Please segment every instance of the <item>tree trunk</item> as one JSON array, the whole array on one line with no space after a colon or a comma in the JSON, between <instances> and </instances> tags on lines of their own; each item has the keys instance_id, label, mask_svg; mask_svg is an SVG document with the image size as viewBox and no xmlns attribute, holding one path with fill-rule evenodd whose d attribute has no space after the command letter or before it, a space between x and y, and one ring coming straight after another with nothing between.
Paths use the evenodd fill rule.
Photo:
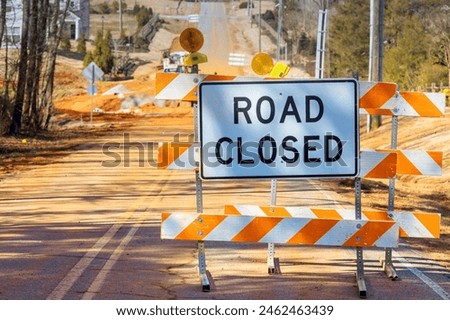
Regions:
<instances>
[{"instance_id":1,"label":"tree trunk","mask_svg":"<svg viewBox=\"0 0 450 320\"><path fill-rule=\"evenodd\" d=\"M371 9L373 13L374 17L374 27L372 53L373 57L372 70L371 68L372 75L371 77L372 81L382 81L383 76L382 71L383 47L383 39L384 21L383 23L384 16L383 12L384 8L384 0L374 0L370 2L373 6ZM382 119L380 115L369 116L370 122L370 130L378 129L382 124Z\"/></svg>"},{"instance_id":2,"label":"tree trunk","mask_svg":"<svg viewBox=\"0 0 450 320\"><path fill-rule=\"evenodd\" d=\"M30 18L29 22L30 26L29 33L28 49L29 53L27 63L27 68L25 93L22 108L22 116L20 128L20 133L26 135L33 135L37 130L33 116L33 108L36 89L36 84L39 76L37 68L38 52L37 48L38 38L38 0L32 0L32 4L30 12Z\"/></svg>"},{"instance_id":3,"label":"tree trunk","mask_svg":"<svg viewBox=\"0 0 450 320\"><path fill-rule=\"evenodd\" d=\"M64 22L70 2L66 2L66 6L62 10L62 14L60 11L59 2L57 1L54 6L51 18L50 29L48 38L47 51L48 51L47 58L47 69L43 77L42 89L40 94L39 111L39 124L42 129L47 129L50 121L53 108L54 77L56 64L57 50L58 46L63 34L63 28Z\"/></svg>"},{"instance_id":4,"label":"tree trunk","mask_svg":"<svg viewBox=\"0 0 450 320\"><path fill-rule=\"evenodd\" d=\"M14 109L12 122L10 130L11 133L18 133L21 127L22 115L22 107L24 102L25 94L27 73L28 49L28 43L30 8L30 0L23 0L23 19L22 23L21 46L19 62L16 98L14 104Z\"/></svg>"},{"instance_id":5,"label":"tree trunk","mask_svg":"<svg viewBox=\"0 0 450 320\"><path fill-rule=\"evenodd\" d=\"M2 47L2 43L4 34L5 34L6 16L6 4L7 0L1 0L0 3L1 10L0 13L0 48Z\"/></svg>"}]
</instances>

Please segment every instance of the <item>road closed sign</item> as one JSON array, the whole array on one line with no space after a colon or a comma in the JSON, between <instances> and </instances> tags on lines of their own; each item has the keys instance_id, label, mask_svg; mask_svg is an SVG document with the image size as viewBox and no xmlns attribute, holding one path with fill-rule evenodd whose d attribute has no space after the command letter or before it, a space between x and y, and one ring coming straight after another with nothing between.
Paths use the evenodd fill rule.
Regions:
<instances>
[{"instance_id":1,"label":"road closed sign","mask_svg":"<svg viewBox=\"0 0 450 320\"><path fill-rule=\"evenodd\" d=\"M202 82L199 87L201 166L201 175L203 179L266 179L346 177L355 177L359 169L358 83L353 79L336 79L334 80L276 81L234 82Z\"/></svg>"}]
</instances>

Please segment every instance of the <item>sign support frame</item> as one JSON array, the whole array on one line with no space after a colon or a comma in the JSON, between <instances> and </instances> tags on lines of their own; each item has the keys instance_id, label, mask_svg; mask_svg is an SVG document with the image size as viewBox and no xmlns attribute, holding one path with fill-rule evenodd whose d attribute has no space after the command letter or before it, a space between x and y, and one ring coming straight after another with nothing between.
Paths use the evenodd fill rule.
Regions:
<instances>
[{"instance_id":1,"label":"sign support frame","mask_svg":"<svg viewBox=\"0 0 450 320\"><path fill-rule=\"evenodd\" d=\"M398 280L398 275L392 261L392 248L386 248L385 251L384 261L381 257L380 262L382 267L386 275L392 280ZM389 179L388 207L388 212L393 212L395 207L394 202L395 204L395 189L396 177ZM391 139L391 149L393 150L397 149L398 133L398 118L397 114L392 116Z\"/></svg>"},{"instance_id":2,"label":"sign support frame","mask_svg":"<svg viewBox=\"0 0 450 320\"><path fill-rule=\"evenodd\" d=\"M267 261L268 273L270 274L274 274L278 273L279 268L276 268L275 263L276 258L275 257L275 244L273 243L269 243L268 246L267 257ZM277 194L277 180L272 178L271 183L271 211L274 211L274 207L276 206Z\"/></svg>"}]
</instances>

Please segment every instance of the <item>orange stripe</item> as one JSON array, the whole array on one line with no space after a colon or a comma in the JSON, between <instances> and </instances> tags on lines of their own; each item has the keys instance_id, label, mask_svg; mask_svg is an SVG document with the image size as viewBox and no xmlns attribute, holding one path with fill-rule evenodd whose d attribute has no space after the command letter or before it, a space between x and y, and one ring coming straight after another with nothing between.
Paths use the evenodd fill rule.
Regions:
<instances>
[{"instance_id":1,"label":"orange stripe","mask_svg":"<svg viewBox=\"0 0 450 320\"><path fill-rule=\"evenodd\" d=\"M422 224L433 236L435 238L440 238L440 222L441 218L439 214L429 214L421 212L414 212L413 214Z\"/></svg>"},{"instance_id":2,"label":"orange stripe","mask_svg":"<svg viewBox=\"0 0 450 320\"><path fill-rule=\"evenodd\" d=\"M379 108L384 105L387 101L395 95L396 91L396 84L392 83L378 83L370 89L360 100L360 107L367 109Z\"/></svg>"},{"instance_id":3,"label":"orange stripe","mask_svg":"<svg viewBox=\"0 0 450 320\"><path fill-rule=\"evenodd\" d=\"M229 215L242 215L236 207L232 205L225 205L224 208L224 214Z\"/></svg>"},{"instance_id":4,"label":"orange stripe","mask_svg":"<svg viewBox=\"0 0 450 320\"><path fill-rule=\"evenodd\" d=\"M443 116L442 112L438 109L434 103L423 93L417 92L400 92L400 94L407 102L411 107L415 109L418 114L422 116L435 117L439 117Z\"/></svg>"},{"instance_id":5,"label":"orange stripe","mask_svg":"<svg viewBox=\"0 0 450 320\"><path fill-rule=\"evenodd\" d=\"M339 220L343 218L342 217L338 212L337 210L329 209L316 209L312 208L311 211L320 219L335 219Z\"/></svg>"},{"instance_id":6,"label":"orange stripe","mask_svg":"<svg viewBox=\"0 0 450 320\"><path fill-rule=\"evenodd\" d=\"M243 242L257 242L263 237L279 223L283 218L261 217L256 217L245 227L235 236L230 241Z\"/></svg>"},{"instance_id":7,"label":"orange stripe","mask_svg":"<svg viewBox=\"0 0 450 320\"><path fill-rule=\"evenodd\" d=\"M196 219L179 234L174 238L177 240L202 240L227 217L224 215L206 215L200 214Z\"/></svg>"},{"instance_id":8,"label":"orange stripe","mask_svg":"<svg viewBox=\"0 0 450 320\"><path fill-rule=\"evenodd\" d=\"M207 75L204 81L226 81L233 80L237 77L236 76L220 75Z\"/></svg>"},{"instance_id":9,"label":"orange stripe","mask_svg":"<svg viewBox=\"0 0 450 320\"><path fill-rule=\"evenodd\" d=\"M173 73L157 73L156 76L155 82L155 86L156 94L158 94L160 92L172 82L178 75L179 74Z\"/></svg>"},{"instance_id":10,"label":"orange stripe","mask_svg":"<svg viewBox=\"0 0 450 320\"><path fill-rule=\"evenodd\" d=\"M391 153L384 158L380 163L367 174L366 173L365 178L391 178L395 177L396 173L397 161L397 154L395 153Z\"/></svg>"},{"instance_id":11,"label":"orange stripe","mask_svg":"<svg viewBox=\"0 0 450 320\"><path fill-rule=\"evenodd\" d=\"M165 169L183 154L193 144L188 142L169 142L164 144L158 148L158 160L157 167L160 169Z\"/></svg>"},{"instance_id":12,"label":"orange stripe","mask_svg":"<svg viewBox=\"0 0 450 320\"><path fill-rule=\"evenodd\" d=\"M161 218L161 223L162 223L172 214L168 213L162 213Z\"/></svg>"},{"instance_id":13,"label":"orange stripe","mask_svg":"<svg viewBox=\"0 0 450 320\"><path fill-rule=\"evenodd\" d=\"M443 152L439 151L427 151L427 152L432 159L442 168L443 166Z\"/></svg>"},{"instance_id":14,"label":"orange stripe","mask_svg":"<svg viewBox=\"0 0 450 320\"><path fill-rule=\"evenodd\" d=\"M367 221L358 231L343 244L343 246L359 246L357 247L373 246L375 242L391 228L395 223L394 221L390 222L386 221L387 222L375 221Z\"/></svg>"},{"instance_id":15,"label":"orange stripe","mask_svg":"<svg viewBox=\"0 0 450 320\"><path fill-rule=\"evenodd\" d=\"M416 167L401 151L397 150L391 150L397 153L397 173L400 174L422 175L422 171L421 173Z\"/></svg>"},{"instance_id":16,"label":"orange stripe","mask_svg":"<svg viewBox=\"0 0 450 320\"><path fill-rule=\"evenodd\" d=\"M290 239L289 239L287 243L292 244L314 244L330 230L334 226L340 221L336 220L320 220L314 219L309 222L296 234Z\"/></svg>"},{"instance_id":17,"label":"orange stripe","mask_svg":"<svg viewBox=\"0 0 450 320\"><path fill-rule=\"evenodd\" d=\"M399 228L399 237L404 238L405 238L409 237L408 233L403 229L400 227Z\"/></svg>"},{"instance_id":18,"label":"orange stripe","mask_svg":"<svg viewBox=\"0 0 450 320\"><path fill-rule=\"evenodd\" d=\"M368 114L373 115L382 115L391 116L395 114L389 109L364 109L366 110Z\"/></svg>"},{"instance_id":19,"label":"orange stripe","mask_svg":"<svg viewBox=\"0 0 450 320\"><path fill-rule=\"evenodd\" d=\"M286 208L282 207L269 207L265 206L267 207L260 207L263 212L268 216L273 217L292 217L290 213L288 212Z\"/></svg>"},{"instance_id":20,"label":"orange stripe","mask_svg":"<svg viewBox=\"0 0 450 320\"><path fill-rule=\"evenodd\" d=\"M203 82L208 81L217 81L232 80L236 78L235 76L230 76L212 75L208 75L204 78ZM198 100L198 85L197 85L181 100L186 101L192 101L194 102Z\"/></svg>"},{"instance_id":21,"label":"orange stripe","mask_svg":"<svg viewBox=\"0 0 450 320\"><path fill-rule=\"evenodd\" d=\"M362 213L366 216L368 220L393 220L393 219L389 217L387 212L381 211L362 211Z\"/></svg>"}]
</instances>

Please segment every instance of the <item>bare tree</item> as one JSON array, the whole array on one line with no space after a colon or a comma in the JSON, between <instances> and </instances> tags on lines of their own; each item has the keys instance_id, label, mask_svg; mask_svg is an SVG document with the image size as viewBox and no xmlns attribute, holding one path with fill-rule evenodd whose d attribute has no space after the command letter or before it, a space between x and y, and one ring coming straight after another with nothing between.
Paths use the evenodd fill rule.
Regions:
<instances>
[{"instance_id":1,"label":"bare tree","mask_svg":"<svg viewBox=\"0 0 450 320\"><path fill-rule=\"evenodd\" d=\"M0 3L0 47L2 47L2 43L5 31L6 21L6 6L7 0L1 0Z\"/></svg>"},{"instance_id":2,"label":"bare tree","mask_svg":"<svg viewBox=\"0 0 450 320\"><path fill-rule=\"evenodd\" d=\"M22 29L16 86L17 86L15 98L13 104L13 110L8 127L10 133L17 133L34 136L38 130L47 129L53 107L53 88L57 50L63 31L65 18L70 1L65 1L65 8L60 8L60 1L40 0L23 0L23 14ZM9 112L3 112L4 116ZM7 122L3 121L2 126Z\"/></svg>"}]
</instances>

